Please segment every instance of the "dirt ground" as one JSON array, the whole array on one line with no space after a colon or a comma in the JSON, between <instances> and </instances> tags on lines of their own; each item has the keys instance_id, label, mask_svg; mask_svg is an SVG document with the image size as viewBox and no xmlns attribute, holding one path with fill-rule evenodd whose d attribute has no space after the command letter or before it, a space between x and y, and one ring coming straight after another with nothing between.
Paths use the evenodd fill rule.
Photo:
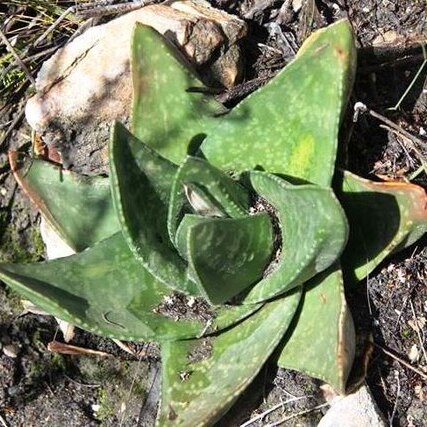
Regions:
<instances>
[{"instance_id":1,"label":"dirt ground","mask_svg":"<svg viewBox=\"0 0 427 427\"><path fill-rule=\"evenodd\" d=\"M220 96L230 107L262 82L271 77L291 60L299 46L311 31L347 16L353 25L358 45L358 66L356 82L341 136L345 148L339 158L340 165L367 178L408 179L427 188L427 171L419 168L427 155L427 67L421 46L427 42L427 2L419 0L346 0L332 1L216 0L211 3L243 18L249 23L250 33L244 44L246 63L244 83ZM159 392L160 361L155 348L129 343L134 355L129 354L110 341L79 331L72 344L105 352L106 356L81 356L52 353L47 350L48 342L63 339L53 318L31 314L22 315L20 298L0 284L0 426L152 426ZM427 236L416 245L386 261L366 280L347 290L347 296L356 326L360 348L370 348L366 380L389 426L424 426L427 422L426 342L427 338ZM286 425L316 425L325 409L318 381L267 365L220 425L237 426L282 401L299 398L252 425L259 426L288 418ZM0 260L33 262L44 257L43 246L37 227L40 218L19 191L10 175L6 155L8 149L29 141L29 128L24 124L15 127L0 147ZM353 106L356 101L362 102L416 137L416 147L374 117L364 115L353 123ZM0 138L22 108L22 98L4 98L8 108L0 120ZM0 20L13 10L0 5ZM72 33L72 29L56 42L61 43ZM401 97L410 86L407 96L400 102ZM417 81L409 86L421 68ZM389 109L398 103L400 108Z\"/></svg>"}]
</instances>

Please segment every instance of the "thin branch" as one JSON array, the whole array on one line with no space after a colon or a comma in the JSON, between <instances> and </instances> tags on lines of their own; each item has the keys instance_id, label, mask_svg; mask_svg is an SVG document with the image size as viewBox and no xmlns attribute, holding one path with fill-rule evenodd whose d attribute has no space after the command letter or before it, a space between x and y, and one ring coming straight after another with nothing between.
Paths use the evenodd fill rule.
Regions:
<instances>
[{"instance_id":1,"label":"thin branch","mask_svg":"<svg viewBox=\"0 0 427 427\"><path fill-rule=\"evenodd\" d=\"M274 423L268 424L267 423L266 427L275 427L280 425L292 419L296 418L300 416L305 415L323 408L329 406L329 403L324 403L314 407L294 414L284 418Z\"/></svg>"},{"instance_id":2,"label":"thin branch","mask_svg":"<svg viewBox=\"0 0 427 427\"><path fill-rule=\"evenodd\" d=\"M9 126L7 130L3 136L0 141L0 148L3 144L8 138L12 132L22 119L24 115L25 110L23 107L20 112L17 114L16 115L12 122Z\"/></svg>"},{"instance_id":3,"label":"thin branch","mask_svg":"<svg viewBox=\"0 0 427 427\"><path fill-rule=\"evenodd\" d=\"M384 123L390 127L416 144L424 142L415 136L384 116L380 114L375 111L368 108L367 111L372 117L376 118Z\"/></svg>"},{"instance_id":4,"label":"thin branch","mask_svg":"<svg viewBox=\"0 0 427 427\"><path fill-rule=\"evenodd\" d=\"M397 404L399 400L400 392L401 388L400 381L399 373L396 369L395 373L395 377L397 384L397 388L396 397L393 408L391 416L389 418L389 426L392 427L393 425L393 421L396 414L397 408Z\"/></svg>"},{"instance_id":5,"label":"thin branch","mask_svg":"<svg viewBox=\"0 0 427 427\"><path fill-rule=\"evenodd\" d=\"M1 29L0 30L0 38L6 46L7 50L13 55L16 61L20 67L24 72L25 73L27 78L35 88L36 84L35 80L27 66L26 66L17 53Z\"/></svg>"},{"instance_id":6,"label":"thin branch","mask_svg":"<svg viewBox=\"0 0 427 427\"><path fill-rule=\"evenodd\" d=\"M101 5L96 5L92 6L90 3L85 5L85 4L80 5L76 10L77 15L87 18L103 16L113 14L129 12L135 10L139 9L148 5L156 2L157 0L145 0L141 1L137 1L130 3L125 3Z\"/></svg>"},{"instance_id":7,"label":"thin branch","mask_svg":"<svg viewBox=\"0 0 427 427\"><path fill-rule=\"evenodd\" d=\"M407 88L402 96L398 101L394 107L389 108L389 110L394 111L396 111L400 106L403 101L406 97L409 92L412 88L420 75L427 63L427 54L426 49L424 45L421 45L424 60L413 79Z\"/></svg>"},{"instance_id":8,"label":"thin branch","mask_svg":"<svg viewBox=\"0 0 427 427\"><path fill-rule=\"evenodd\" d=\"M427 380L427 374L426 374L419 369L414 367L404 360L397 356L380 345L374 342L374 346L380 349L381 351L407 368L411 370L420 376L425 380Z\"/></svg>"},{"instance_id":9,"label":"thin branch","mask_svg":"<svg viewBox=\"0 0 427 427\"><path fill-rule=\"evenodd\" d=\"M412 301L410 299L410 305L414 320L414 324L418 337L421 350L422 350L425 362L427 363L427 356L426 351L421 334L419 325L414 308Z\"/></svg>"},{"instance_id":10,"label":"thin branch","mask_svg":"<svg viewBox=\"0 0 427 427\"><path fill-rule=\"evenodd\" d=\"M60 23L71 13L75 12L75 6L72 6L67 9L57 18L53 24L49 26L43 34L34 41L33 46L33 47L37 47Z\"/></svg>"},{"instance_id":11,"label":"thin branch","mask_svg":"<svg viewBox=\"0 0 427 427\"><path fill-rule=\"evenodd\" d=\"M296 397L289 399L274 406L268 409L267 410L251 419L240 425L240 427L246 427L263 418L276 410L284 407L284 405L303 399L307 398L309 396L302 396L300 397Z\"/></svg>"}]
</instances>

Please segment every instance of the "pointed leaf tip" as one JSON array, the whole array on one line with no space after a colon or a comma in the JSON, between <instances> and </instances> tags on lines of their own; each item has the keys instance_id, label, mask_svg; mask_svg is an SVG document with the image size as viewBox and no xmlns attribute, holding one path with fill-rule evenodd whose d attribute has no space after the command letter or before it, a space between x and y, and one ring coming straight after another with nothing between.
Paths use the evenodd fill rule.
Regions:
<instances>
[{"instance_id":1,"label":"pointed leaf tip","mask_svg":"<svg viewBox=\"0 0 427 427\"><path fill-rule=\"evenodd\" d=\"M204 154L210 162L221 169L239 172L260 167L269 172L297 177L316 184L328 186L332 179L336 155L338 130L341 116L346 105L352 85L355 68L355 55L354 38L348 23L343 21L313 34L304 44L296 58L268 83L246 98L228 114L222 117L218 125L207 132L208 135L201 147Z\"/></svg>"},{"instance_id":2,"label":"pointed leaf tip","mask_svg":"<svg viewBox=\"0 0 427 427\"><path fill-rule=\"evenodd\" d=\"M133 108L132 115L132 130L136 137L142 140L164 157L177 164L181 163L187 153L188 146L194 137L205 132L208 124L212 119L214 115L224 110L224 107L205 91L192 92L187 90L192 87L203 88L203 84L188 67L176 58L179 53L164 37L149 27L137 23L134 32L132 47Z\"/></svg>"},{"instance_id":3,"label":"pointed leaf tip","mask_svg":"<svg viewBox=\"0 0 427 427\"><path fill-rule=\"evenodd\" d=\"M58 233L65 242L76 251L80 251L116 233L121 228L115 213L111 196L108 178L97 176L83 176L70 171L63 170L60 166L38 159L33 159L17 152L9 152L9 159L16 181L36 206L49 225Z\"/></svg>"}]
</instances>

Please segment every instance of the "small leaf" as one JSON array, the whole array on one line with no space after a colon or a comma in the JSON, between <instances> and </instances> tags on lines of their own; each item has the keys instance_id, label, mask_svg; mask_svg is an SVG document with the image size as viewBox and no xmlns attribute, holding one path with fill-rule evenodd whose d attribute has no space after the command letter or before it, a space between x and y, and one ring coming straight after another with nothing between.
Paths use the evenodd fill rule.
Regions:
<instances>
[{"instance_id":1,"label":"small leaf","mask_svg":"<svg viewBox=\"0 0 427 427\"><path fill-rule=\"evenodd\" d=\"M175 233L179 222L181 212L186 200L185 195L185 186L189 184L197 185L197 188L205 193L205 203L208 199L216 206L218 211L221 211L233 218L237 218L247 216L249 205L249 193L244 187L220 170L214 167L204 160L196 157L187 156L185 160L178 170L173 183L169 208L168 219L168 227L171 240L174 240ZM198 213L196 208L194 213Z\"/></svg>"},{"instance_id":2,"label":"small leaf","mask_svg":"<svg viewBox=\"0 0 427 427\"><path fill-rule=\"evenodd\" d=\"M187 243L188 260L192 271L196 276L196 281L201 289L202 295L213 304L221 304L229 300L256 282L262 275L271 257L273 243L272 226L268 214L262 214L235 219L225 218L208 218L188 228Z\"/></svg>"},{"instance_id":3,"label":"small leaf","mask_svg":"<svg viewBox=\"0 0 427 427\"><path fill-rule=\"evenodd\" d=\"M348 227L343 211L331 189L310 185L293 185L276 176L262 172L250 172L250 180L255 191L269 202L275 209L279 223L282 240L282 247L268 275L262 280L249 292L244 301L253 303L271 298L302 284L331 265L340 255L347 241Z\"/></svg>"},{"instance_id":4,"label":"small leaf","mask_svg":"<svg viewBox=\"0 0 427 427\"><path fill-rule=\"evenodd\" d=\"M185 62L182 56L179 62L175 56L179 55L178 49L165 40L162 36L152 29L137 23L133 38L132 53L133 99L132 130L136 137L155 149L162 156L175 163L181 163L187 153L188 146L191 140L205 131L207 124L214 115L224 111L224 107L207 94L191 92L189 88L203 88L203 84L189 69L188 62L185 67L181 62Z\"/></svg>"},{"instance_id":5,"label":"small leaf","mask_svg":"<svg viewBox=\"0 0 427 427\"><path fill-rule=\"evenodd\" d=\"M294 369L327 382L339 393L344 393L348 376L354 359L355 333L352 319L345 300L341 270L337 267L333 266L325 272L317 276L304 286L304 292L300 308L281 345L280 355L278 361L278 365L283 368Z\"/></svg>"},{"instance_id":6,"label":"small leaf","mask_svg":"<svg viewBox=\"0 0 427 427\"><path fill-rule=\"evenodd\" d=\"M73 250L80 251L116 233L120 228L112 202L108 178L98 177L87 177L68 171L63 170L59 167L45 161L29 158L11 150L9 157L11 168L17 181L36 206L48 223Z\"/></svg>"},{"instance_id":7,"label":"small leaf","mask_svg":"<svg viewBox=\"0 0 427 427\"><path fill-rule=\"evenodd\" d=\"M205 426L212 425L225 413L258 373L282 337L290 323L300 300L300 291L296 290L284 298L267 304L263 308L246 320L219 335L206 339L166 343L162 347L162 395L158 421L159 426Z\"/></svg>"},{"instance_id":8,"label":"small leaf","mask_svg":"<svg viewBox=\"0 0 427 427\"><path fill-rule=\"evenodd\" d=\"M339 196L351 224L349 241L342 259L343 269L346 276L353 280L362 280L391 253L409 246L421 237L427 230L427 196L423 188L409 183L374 182L359 177L346 171L343 176L342 187Z\"/></svg>"},{"instance_id":9,"label":"small leaf","mask_svg":"<svg viewBox=\"0 0 427 427\"><path fill-rule=\"evenodd\" d=\"M316 32L306 40L297 57L266 85L249 96L228 114L222 117L217 126L208 132L208 136L201 146L203 154L214 165L224 170L238 172L260 167L269 172L297 177L324 186L330 186L334 169L340 116L347 101L352 84L355 67L355 45L349 21L343 20Z\"/></svg>"},{"instance_id":10,"label":"small leaf","mask_svg":"<svg viewBox=\"0 0 427 427\"><path fill-rule=\"evenodd\" d=\"M196 184L190 182L183 184L184 190L185 195L193 210L199 215L205 216L220 217L226 216L221 206L205 191Z\"/></svg>"},{"instance_id":11,"label":"small leaf","mask_svg":"<svg viewBox=\"0 0 427 427\"><path fill-rule=\"evenodd\" d=\"M260 305L227 307L211 311L209 319L184 316L180 321L175 318L174 313L169 315L159 308L166 305L169 300L174 297L169 288L158 281L134 258L121 234L117 234L81 253L69 257L42 263L23 265L0 265L0 278L24 297L51 314L65 321L100 335L131 341L158 341L197 337L223 329L241 320L260 308ZM190 307L183 306L184 311Z\"/></svg>"},{"instance_id":12,"label":"small leaf","mask_svg":"<svg viewBox=\"0 0 427 427\"><path fill-rule=\"evenodd\" d=\"M151 149L129 133L123 125L117 123L113 129L110 147L110 176L113 199L121 225L123 234L136 258L159 280L171 288L187 293L193 294L197 292L194 283L188 280L186 270L186 265L170 241L167 229L167 216L169 195L171 186L177 167L167 160L161 157Z\"/></svg>"}]
</instances>

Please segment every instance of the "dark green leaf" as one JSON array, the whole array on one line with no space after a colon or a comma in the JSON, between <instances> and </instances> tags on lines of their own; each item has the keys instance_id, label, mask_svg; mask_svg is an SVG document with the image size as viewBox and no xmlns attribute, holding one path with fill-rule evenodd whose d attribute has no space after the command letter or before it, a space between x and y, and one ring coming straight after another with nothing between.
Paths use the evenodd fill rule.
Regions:
<instances>
[{"instance_id":1,"label":"dark green leaf","mask_svg":"<svg viewBox=\"0 0 427 427\"><path fill-rule=\"evenodd\" d=\"M180 217L181 211L186 200L185 186L189 184L197 185L198 188L205 193L205 201L208 197L212 203L218 210L217 214L221 211L233 218L237 218L246 216L249 205L249 194L245 188L223 172L214 167L204 160L199 158L188 156L180 167L174 179L171 195L168 222L169 233L172 240L174 238ZM195 213L201 213L195 209Z\"/></svg>"},{"instance_id":2,"label":"dark green leaf","mask_svg":"<svg viewBox=\"0 0 427 427\"><path fill-rule=\"evenodd\" d=\"M271 257L273 244L272 227L269 216L264 213L237 219L223 218L207 218L188 228L187 241L188 258L191 269L196 275L196 281L201 289L201 294L213 304L222 304L238 294L260 279Z\"/></svg>"},{"instance_id":3,"label":"dark green leaf","mask_svg":"<svg viewBox=\"0 0 427 427\"><path fill-rule=\"evenodd\" d=\"M65 242L76 251L80 251L116 233L120 228L112 202L108 178L99 177L85 177L69 171L64 171L59 167L45 161L30 158L11 151L10 156L11 167L18 182L36 206L48 223Z\"/></svg>"},{"instance_id":4,"label":"dark green leaf","mask_svg":"<svg viewBox=\"0 0 427 427\"><path fill-rule=\"evenodd\" d=\"M121 232L81 253L69 257L43 263L24 265L0 265L0 278L24 297L51 314L82 328L104 336L133 341L149 340L160 341L195 337L218 331L239 321L257 310L260 306L225 307L200 316L191 315L191 302L184 298L181 310L183 314L181 319L177 320L175 311L168 314L168 301L176 297L170 289L157 280L134 258L121 234Z\"/></svg>"},{"instance_id":5,"label":"dark green leaf","mask_svg":"<svg viewBox=\"0 0 427 427\"><path fill-rule=\"evenodd\" d=\"M191 140L205 131L207 124L214 115L224 110L221 104L217 103L212 96L205 94L188 91L189 88L202 88L204 84L189 70L188 65L184 66L174 57L179 54L177 48L168 43L163 37L149 27L137 24L134 34L132 49L132 69L134 93L133 98L132 130L136 137L140 139L153 148L164 157L173 162L180 163L187 153L188 146Z\"/></svg>"},{"instance_id":6,"label":"dark green leaf","mask_svg":"<svg viewBox=\"0 0 427 427\"><path fill-rule=\"evenodd\" d=\"M278 366L300 371L329 383L337 392L344 393L348 376L353 362L355 348L355 333L352 319L345 300L341 271L338 267L334 266L318 276L304 286L304 292L300 308L291 325L284 340L278 362Z\"/></svg>"},{"instance_id":7,"label":"dark green leaf","mask_svg":"<svg viewBox=\"0 0 427 427\"><path fill-rule=\"evenodd\" d=\"M340 255L346 243L348 230L347 223L343 211L331 189L310 185L292 185L278 177L262 172L251 172L250 179L255 191L274 207L279 223L282 241L282 247L273 264L270 268L269 274L254 287L245 298L245 302L262 301L271 298L302 284L331 265Z\"/></svg>"},{"instance_id":8,"label":"dark green leaf","mask_svg":"<svg viewBox=\"0 0 427 427\"><path fill-rule=\"evenodd\" d=\"M375 182L364 179L345 171L343 178L342 189L339 196L351 224L349 242L343 255L343 268L346 276L354 280L360 280L367 276L387 255L411 245L427 231L427 197L423 188L412 184L393 182Z\"/></svg>"},{"instance_id":9,"label":"dark green leaf","mask_svg":"<svg viewBox=\"0 0 427 427\"><path fill-rule=\"evenodd\" d=\"M164 426L204 426L213 425L228 409L259 372L287 329L298 306L301 291L296 290L285 298L269 303L248 319L219 335L208 339L185 341L177 343L165 343L162 347L162 396L158 424Z\"/></svg>"},{"instance_id":10,"label":"dark green leaf","mask_svg":"<svg viewBox=\"0 0 427 427\"><path fill-rule=\"evenodd\" d=\"M171 288L190 294L197 292L194 283L188 279L186 271L187 267L170 241L167 229L167 217L169 193L177 167L167 160L161 157L151 149L134 137L120 124L116 124L113 130L110 147L110 176L113 198L124 236L136 258L159 280Z\"/></svg>"},{"instance_id":11,"label":"dark green leaf","mask_svg":"<svg viewBox=\"0 0 427 427\"><path fill-rule=\"evenodd\" d=\"M202 151L209 161L219 168L236 172L253 169L260 166L266 171L297 177L324 186L330 185L334 169L340 115L347 101L352 85L353 76L355 69L355 49L351 27L347 20L343 20L312 34L303 45L294 61L266 85L249 96L228 114L221 119L218 125L208 132L208 136L202 145Z\"/></svg>"}]
</instances>

